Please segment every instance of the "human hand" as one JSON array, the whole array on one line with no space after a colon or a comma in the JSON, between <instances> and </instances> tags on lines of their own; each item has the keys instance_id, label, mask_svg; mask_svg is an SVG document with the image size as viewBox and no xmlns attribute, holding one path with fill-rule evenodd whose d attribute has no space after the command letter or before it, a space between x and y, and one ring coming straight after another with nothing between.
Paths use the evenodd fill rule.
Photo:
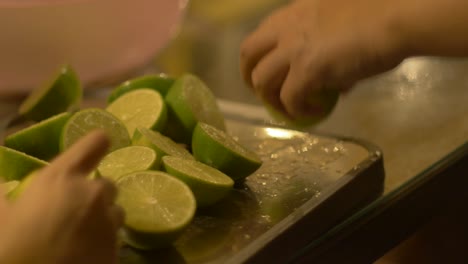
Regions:
<instances>
[{"instance_id":1,"label":"human hand","mask_svg":"<svg viewBox=\"0 0 468 264\"><path fill-rule=\"evenodd\" d=\"M2 263L45 263L117 263L117 231L123 222L123 211L113 203L117 193L115 187L104 179L90 180L86 178L105 154L109 144L108 140L102 132L94 132L82 139L52 162L49 166L37 172L23 193L13 202L9 204L2 200L0 206L0 212L3 216L0 220L0 228L2 232L0 239L0 259Z\"/></svg>"},{"instance_id":2,"label":"human hand","mask_svg":"<svg viewBox=\"0 0 468 264\"><path fill-rule=\"evenodd\" d=\"M342 92L350 89L358 80L394 67L404 59L405 54L397 33L393 31L392 22L396 12L392 5L392 1L359 0L355 1L341 0L297 0L275 12L263 21L257 29L245 39L241 47L241 72L246 82L262 100L293 119L307 116L320 114L320 106L311 104L311 98L318 97L322 89L337 89Z\"/></svg>"}]
</instances>

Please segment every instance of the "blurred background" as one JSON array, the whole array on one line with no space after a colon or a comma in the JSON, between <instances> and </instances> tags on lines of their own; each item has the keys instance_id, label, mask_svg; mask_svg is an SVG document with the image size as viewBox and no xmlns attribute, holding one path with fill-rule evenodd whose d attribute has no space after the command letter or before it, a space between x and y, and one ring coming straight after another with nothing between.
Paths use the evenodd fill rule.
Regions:
<instances>
[{"instance_id":1,"label":"blurred background","mask_svg":"<svg viewBox=\"0 0 468 264\"><path fill-rule=\"evenodd\" d=\"M261 19L266 16L273 10L289 1L283 0L225 0L221 1L215 0L190 0L188 6L188 10L178 35L156 58L154 64L157 70L175 76L185 72L191 72L200 76L214 92L217 97L247 103L256 104L260 103L242 81L239 70L239 47L244 37L256 27Z\"/></svg>"}]
</instances>

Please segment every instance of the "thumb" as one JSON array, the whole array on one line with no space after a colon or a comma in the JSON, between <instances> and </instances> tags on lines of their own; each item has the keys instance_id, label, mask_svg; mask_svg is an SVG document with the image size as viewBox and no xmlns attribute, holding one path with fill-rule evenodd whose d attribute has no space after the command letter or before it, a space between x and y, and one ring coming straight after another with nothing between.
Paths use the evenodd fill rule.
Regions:
<instances>
[{"instance_id":1,"label":"thumb","mask_svg":"<svg viewBox=\"0 0 468 264\"><path fill-rule=\"evenodd\" d=\"M82 138L54 160L53 160L49 166L45 168L42 174L59 175L87 175L97 166L99 162L104 156L106 154L110 144L109 139L103 131L95 131L90 133ZM62 173L56 173L57 171Z\"/></svg>"}]
</instances>

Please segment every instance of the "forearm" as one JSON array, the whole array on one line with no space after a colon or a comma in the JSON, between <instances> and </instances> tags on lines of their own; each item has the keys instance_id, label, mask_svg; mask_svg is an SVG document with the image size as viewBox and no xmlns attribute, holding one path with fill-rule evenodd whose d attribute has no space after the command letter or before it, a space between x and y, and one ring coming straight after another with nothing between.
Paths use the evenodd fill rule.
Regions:
<instances>
[{"instance_id":1,"label":"forearm","mask_svg":"<svg viewBox=\"0 0 468 264\"><path fill-rule=\"evenodd\" d=\"M402 44L402 48L411 56L419 55L438 56L468 56L468 0L406 0L390 1L391 6L393 1L394 22L395 30L399 32Z\"/></svg>"}]
</instances>

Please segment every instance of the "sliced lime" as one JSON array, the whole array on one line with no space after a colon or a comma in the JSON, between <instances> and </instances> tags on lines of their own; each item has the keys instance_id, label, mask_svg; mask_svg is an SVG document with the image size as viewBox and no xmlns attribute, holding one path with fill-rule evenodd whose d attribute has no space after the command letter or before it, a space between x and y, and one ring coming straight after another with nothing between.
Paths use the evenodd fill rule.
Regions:
<instances>
[{"instance_id":1,"label":"sliced lime","mask_svg":"<svg viewBox=\"0 0 468 264\"><path fill-rule=\"evenodd\" d=\"M101 176L111 179L115 181L119 179L123 175L138 171L157 169L159 166L159 164L156 152L152 149L147 147L139 146L129 146L114 151L105 156L101 161L98 167L98 170Z\"/></svg>"},{"instance_id":2,"label":"sliced lime","mask_svg":"<svg viewBox=\"0 0 468 264\"><path fill-rule=\"evenodd\" d=\"M202 122L207 123L221 130L225 130L224 117L219 108L215 97L211 90L207 87L205 83L195 76L190 74L186 74L177 79L167 94L165 98L170 110L172 119L168 122L178 122L183 129L185 142L190 142L193 130L197 122Z\"/></svg>"},{"instance_id":3,"label":"sliced lime","mask_svg":"<svg viewBox=\"0 0 468 264\"><path fill-rule=\"evenodd\" d=\"M114 89L111 93L107 99L108 103L112 103L115 100L121 96L126 93L137 89L146 88L154 90L158 92L162 95L165 96L167 92L174 83L174 79L164 74L149 74L132 79L126 81Z\"/></svg>"},{"instance_id":4,"label":"sliced lime","mask_svg":"<svg viewBox=\"0 0 468 264\"><path fill-rule=\"evenodd\" d=\"M156 130L162 130L166 124L167 118L167 110L165 102L159 93L155 91L147 89L139 89L141 90L132 91L120 97L108 106L106 110L118 118L126 125L129 135L132 136L136 127L144 127Z\"/></svg>"},{"instance_id":5,"label":"sliced lime","mask_svg":"<svg viewBox=\"0 0 468 264\"><path fill-rule=\"evenodd\" d=\"M292 120L282 113L275 109L267 103L263 104L271 116L276 120L281 122L285 125L294 128L303 128L315 125L319 123L325 119L333 110L338 101L339 97L339 91L332 89L324 90L318 94L309 97L307 101L310 106L317 108L318 112L316 115L305 116Z\"/></svg>"},{"instance_id":6,"label":"sliced lime","mask_svg":"<svg viewBox=\"0 0 468 264\"><path fill-rule=\"evenodd\" d=\"M41 87L33 91L20 106L19 110L19 114L30 120L39 121L69 110L74 107L79 105L82 97L82 89L78 77L72 68L68 66L64 66L60 68L59 72L52 81Z\"/></svg>"},{"instance_id":7,"label":"sliced lime","mask_svg":"<svg viewBox=\"0 0 468 264\"><path fill-rule=\"evenodd\" d=\"M18 198L25 190L30 184L32 180L35 176L37 172L37 170L35 170L31 172L19 182L19 185L11 192L10 193L8 197L10 200L14 200Z\"/></svg>"},{"instance_id":8,"label":"sliced lime","mask_svg":"<svg viewBox=\"0 0 468 264\"><path fill-rule=\"evenodd\" d=\"M62 113L49 118L10 135L5 138L5 146L25 153L43 160L49 160L56 156L60 151L60 135L65 124L71 116L71 113Z\"/></svg>"},{"instance_id":9,"label":"sliced lime","mask_svg":"<svg viewBox=\"0 0 468 264\"><path fill-rule=\"evenodd\" d=\"M195 160L190 160L172 156L164 156L162 159L165 170L170 174L185 182L191 189L195 196L198 206L201 207L212 205L228 195L234 184L234 182L231 178L220 171L214 168Z\"/></svg>"},{"instance_id":10,"label":"sliced lime","mask_svg":"<svg viewBox=\"0 0 468 264\"><path fill-rule=\"evenodd\" d=\"M192 141L192 151L195 158L204 163L220 170L235 180L239 180L248 176L258 169L261 166L262 162L258 155L246 148L225 132L207 124L199 122L195 128Z\"/></svg>"},{"instance_id":11,"label":"sliced lime","mask_svg":"<svg viewBox=\"0 0 468 264\"><path fill-rule=\"evenodd\" d=\"M155 150L160 158L167 155L175 156L187 159L194 159L190 152L181 145L175 142L171 138L167 137L156 131L151 130L146 128L137 128L134 134L132 141L134 145L146 146L151 148Z\"/></svg>"},{"instance_id":12,"label":"sliced lime","mask_svg":"<svg viewBox=\"0 0 468 264\"><path fill-rule=\"evenodd\" d=\"M0 178L6 181L17 180L21 180L33 171L47 165L48 163L44 161L23 153L0 145Z\"/></svg>"},{"instance_id":13,"label":"sliced lime","mask_svg":"<svg viewBox=\"0 0 468 264\"><path fill-rule=\"evenodd\" d=\"M169 246L191 222L195 214L196 208L196 202L193 193L187 185L178 179L166 173L158 171L140 171L123 176L116 183L119 193L116 203L124 209L126 215L125 222L125 232L124 241L131 246L142 249L149 249Z\"/></svg>"},{"instance_id":14,"label":"sliced lime","mask_svg":"<svg viewBox=\"0 0 468 264\"><path fill-rule=\"evenodd\" d=\"M8 199L13 191L19 186L20 182L21 181L14 180L12 181L5 182L0 184L0 187L3 192L4 196L5 195Z\"/></svg>"},{"instance_id":15,"label":"sliced lime","mask_svg":"<svg viewBox=\"0 0 468 264\"><path fill-rule=\"evenodd\" d=\"M104 110L96 108L90 108L88 109L82 110L74 114L65 125L61 137L60 146L62 151L68 148L83 136L94 130L99 129L105 131L110 139L111 143L109 150L111 152L117 149L131 145L131 141L126 128L122 122L112 114Z\"/></svg>"}]
</instances>

